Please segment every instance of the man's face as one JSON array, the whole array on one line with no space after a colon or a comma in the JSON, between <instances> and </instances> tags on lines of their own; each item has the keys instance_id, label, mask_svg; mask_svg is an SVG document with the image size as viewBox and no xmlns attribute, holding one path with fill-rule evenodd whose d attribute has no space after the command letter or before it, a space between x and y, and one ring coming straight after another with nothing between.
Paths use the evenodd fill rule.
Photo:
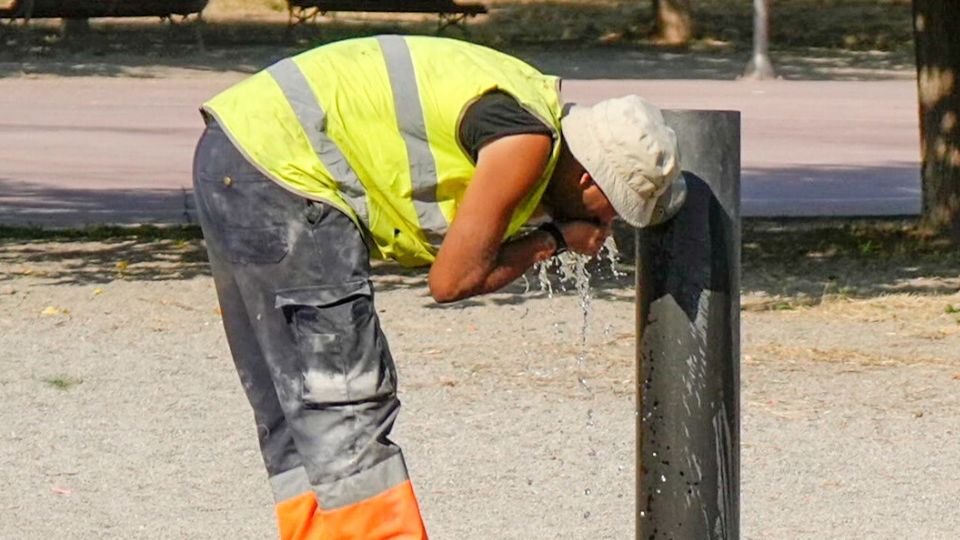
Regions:
<instances>
[{"instance_id":1,"label":"man's face","mask_svg":"<svg viewBox=\"0 0 960 540\"><path fill-rule=\"evenodd\" d=\"M588 182L582 183L582 200L585 209L592 219L604 225L609 225L617 215L613 207L605 195L596 183L587 175Z\"/></svg>"}]
</instances>

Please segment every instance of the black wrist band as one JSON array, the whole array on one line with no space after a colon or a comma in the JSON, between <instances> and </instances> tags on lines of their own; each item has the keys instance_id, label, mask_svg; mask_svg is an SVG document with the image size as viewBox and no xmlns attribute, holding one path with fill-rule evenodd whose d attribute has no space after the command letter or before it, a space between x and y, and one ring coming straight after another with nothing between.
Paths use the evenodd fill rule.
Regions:
<instances>
[{"instance_id":1,"label":"black wrist band","mask_svg":"<svg viewBox=\"0 0 960 540\"><path fill-rule=\"evenodd\" d=\"M568 247L560 229L554 222L545 222L538 227L538 230L548 233L554 240L556 246L553 255L555 256L567 251Z\"/></svg>"}]
</instances>

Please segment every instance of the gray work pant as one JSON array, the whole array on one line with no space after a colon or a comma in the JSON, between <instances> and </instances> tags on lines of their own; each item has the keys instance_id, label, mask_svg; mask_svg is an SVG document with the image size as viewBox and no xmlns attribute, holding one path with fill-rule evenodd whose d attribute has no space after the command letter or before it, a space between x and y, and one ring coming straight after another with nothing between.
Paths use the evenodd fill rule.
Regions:
<instances>
[{"instance_id":1,"label":"gray work pant","mask_svg":"<svg viewBox=\"0 0 960 540\"><path fill-rule=\"evenodd\" d=\"M213 121L198 144L194 165L194 184L198 210L222 312L225 332L240 379L253 410L264 461L278 503L312 491L321 510L342 508L378 494L408 480L401 450L387 438L399 410L395 367L374 308L368 250L354 222L334 207L305 199L284 189L251 166Z\"/></svg>"}]
</instances>

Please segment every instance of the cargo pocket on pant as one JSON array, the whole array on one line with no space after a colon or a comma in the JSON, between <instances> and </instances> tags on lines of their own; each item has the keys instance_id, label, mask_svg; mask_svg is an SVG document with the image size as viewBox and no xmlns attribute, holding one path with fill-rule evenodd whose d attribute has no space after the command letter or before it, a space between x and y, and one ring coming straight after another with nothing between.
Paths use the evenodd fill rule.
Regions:
<instances>
[{"instance_id":1,"label":"cargo pocket on pant","mask_svg":"<svg viewBox=\"0 0 960 540\"><path fill-rule=\"evenodd\" d=\"M240 264L274 264L279 262L288 254L287 227L271 226L266 227L250 227L246 228L234 227L226 229L222 235L225 248L225 257L232 262Z\"/></svg>"},{"instance_id":2,"label":"cargo pocket on pant","mask_svg":"<svg viewBox=\"0 0 960 540\"><path fill-rule=\"evenodd\" d=\"M325 408L386 399L394 395L396 388L396 375L393 361L381 331L373 305L372 290L367 280L328 287L316 287L278 291L276 298L276 307L281 309L296 338L300 359L303 404L309 408Z\"/></svg>"}]
</instances>

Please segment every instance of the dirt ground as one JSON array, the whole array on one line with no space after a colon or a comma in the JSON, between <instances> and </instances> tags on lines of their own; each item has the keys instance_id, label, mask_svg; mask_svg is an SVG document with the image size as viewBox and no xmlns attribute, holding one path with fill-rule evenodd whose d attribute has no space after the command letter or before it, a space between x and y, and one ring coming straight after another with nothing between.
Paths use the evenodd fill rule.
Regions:
<instances>
[{"instance_id":1,"label":"dirt ground","mask_svg":"<svg viewBox=\"0 0 960 540\"><path fill-rule=\"evenodd\" d=\"M64 237L45 233L4 230L0 242L0 465L7 489L0 491L0 538L269 538L273 533L270 491L261 467L251 416L231 364L201 243L190 230L125 236L112 232ZM956 248L918 239L902 224L858 227L845 224L749 223L744 234L742 397L742 515L744 538L769 539L795 538L954 538L959 527L960 473L953 465L960 460L960 283ZM573 291L548 297L531 282L530 291L521 282L502 293L445 307L428 298L423 274L380 265L376 278L378 310L399 366L404 407L395 434L406 453L429 530L436 539L633 538L634 315L632 278L600 275L594 280L585 366L577 366L581 314ZM577 384L580 376L589 380L589 391Z\"/></svg>"}]
</instances>

